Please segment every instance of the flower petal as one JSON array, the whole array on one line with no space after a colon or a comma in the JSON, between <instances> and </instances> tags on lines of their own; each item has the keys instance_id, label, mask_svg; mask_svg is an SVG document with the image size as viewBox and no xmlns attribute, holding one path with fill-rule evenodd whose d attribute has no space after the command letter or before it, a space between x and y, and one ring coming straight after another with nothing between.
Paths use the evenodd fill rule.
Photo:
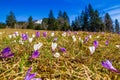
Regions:
<instances>
[{"instance_id":1,"label":"flower petal","mask_svg":"<svg viewBox=\"0 0 120 80\"><path fill-rule=\"evenodd\" d=\"M33 52L31 58L32 59L39 57L39 53L37 49L36 51Z\"/></svg>"},{"instance_id":2,"label":"flower petal","mask_svg":"<svg viewBox=\"0 0 120 80\"><path fill-rule=\"evenodd\" d=\"M33 80L43 80L40 78L32 78L34 79L30 79Z\"/></svg>"},{"instance_id":3,"label":"flower petal","mask_svg":"<svg viewBox=\"0 0 120 80\"><path fill-rule=\"evenodd\" d=\"M119 73L120 73L117 69L113 67L111 62L108 60L104 61L101 62L103 63L101 63L103 67L104 67L109 70Z\"/></svg>"},{"instance_id":4,"label":"flower petal","mask_svg":"<svg viewBox=\"0 0 120 80\"><path fill-rule=\"evenodd\" d=\"M8 53L12 50L8 47L4 48L2 52L1 53L3 54Z\"/></svg>"}]
</instances>

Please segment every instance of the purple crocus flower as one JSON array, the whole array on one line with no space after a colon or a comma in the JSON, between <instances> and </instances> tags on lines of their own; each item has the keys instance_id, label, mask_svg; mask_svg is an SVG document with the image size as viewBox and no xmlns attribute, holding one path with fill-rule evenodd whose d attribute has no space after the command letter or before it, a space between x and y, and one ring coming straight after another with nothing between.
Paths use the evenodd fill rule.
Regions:
<instances>
[{"instance_id":1,"label":"purple crocus flower","mask_svg":"<svg viewBox=\"0 0 120 80\"><path fill-rule=\"evenodd\" d=\"M53 41L54 42L56 42L58 39L56 36Z\"/></svg>"},{"instance_id":2,"label":"purple crocus flower","mask_svg":"<svg viewBox=\"0 0 120 80\"><path fill-rule=\"evenodd\" d=\"M0 57L1 58L10 58L14 56L14 54L12 53L10 48L8 47L7 47L3 49L1 53L3 55L1 56Z\"/></svg>"},{"instance_id":3,"label":"purple crocus flower","mask_svg":"<svg viewBox=\"0 0 120 80\"><path fill-rule=\"evenodd\" d=\"M117 33L120 35L120 32Z\"/></svg>"},{"instance_id":4,"label":"purple crocus flower","mask_svg":"<svg viewBox=\"0 0 120 80\"><path fill-rule=\"evenodd\" d=\"M101 33L104 35L104 32Z\"/></svg>"},{"instance_id":5,"label":"purple crocus flower","mask_svg":"<svg viewBox=\"0 0 120 80\"><path fill-rule=\"evenodd\" d=\"M106 42L106 46L108 46L108 39Z\"/></svg>"},{"instance_id":6,"label":"purple crocus flower","mask_svg":"<svg viewBox=\"0 0 120 80\"><path fill-rule=\"evenodd\" d=\"M22 34L22 38L23 40L27 40L28 39L28 35L26 34Z\"/></svg>"},{"instance_id":7,"label":"purple crocus flower","mask_svg":"<svg viewBox=\"0 0 120 80\"><path fill-rule=\"evenodd\" d=\"M109 40L111 37L111 35L109 35L108 38Z\"/></svg>"},{"instance_id":8,"label":"purple crocus flower","mask_svg":"<svg viewBox=\"0 0 120 80\"><path fill-rule=\"evenodd\" d=\"M68 29L68 34L66 35L70 36L72 32L69 30Z\"/></svg>"},{"instance_id":9,"label":"purple crocus flower","mask_svg":"<svg viewBox=\"0 0 120 80\"><path fill-rule=\"evenodd\" d=\"M30 71L31 73L32 68L30 67L27 72L26 76L24 80L32 80L30 79L35 80L43 80L40 78L34 78L36 75L36 73L31 74Z\"/></svg>"},{"instance_id":10,"label":"purple crocus flower","mask_svg":"<svg viewBox=\"0 0 120 80\"><path fill-rule=\"evenodd\" d=\"M98 46L98 41L95 40L93 43L93 44L95 47L96 49Z\"/></svg>"},{"instance_id":11,"label":"purple crocus flower","mask_svg":"<svg viewBox=\"0 0 120 80\"><path fill-rule=\"evenodd\" d=\"M62 52L66 52L66 49L64 48L60 48L60 49Z\"/></svg>"},{"instance_id":12,"label":"purple crocus flower","mask_svg":"<svg viewBox=\"0 0 120 80\"><path fill-rule=\"evenodd\" d=\"M103 63L101 63L103 67L109 70L113 71L117 73L120 73L120 71L119 71L115 68L113 67L111 62L108 60L104 61L101 62Z\"/></svg>"},{"instance_id":13,"label":"purple crocus flower","mask_svg":"<svg viewBox=\"0 0 120 80\"><path fill-rule=\"evenodd\" d=\"M96 34L96 32L93 33Z\"/></svg>"},{"instance_id":14,"label":"purple crocus flower","mask_svg":"<svg viewBox=\"0 0 120 80\"><path fill-rule=\"evenodd\" d=\"M88 43L87 42L89 39L88 35L87 37L86 35L84 42L84 43Z\"/></svg>"},{"instance_id":15,"label":"purple crocus flower","mask_svg":"<svg viewBox=\"0 0 120 80\"><path fill-rule=\"evenodd\" d=\"M19 33L17 31L13 34L15 34L15 36L19 36Z\"/></svg>"},{"instance_id":16,"label":"purple crocus flower","mask_svg":"<svg viewBox=\"0 0 120 80\"><path fill-rule=\"evenodd\" d=\"M43 36L46 37L47 36L47 32L43 32Z\"/></svg>"},{"instance_id":17,"label":"purple crocus flower","mask_svg":"<svg viewBox=\"0 0 120 80\"><path fill-rule=\"evenodd\" d=\"M79 34L75 31L74 34L75 35Z\"/></svg>"},{"instance_id":18,"label":"purple crocus flower","mask_svg":"<svg viewBox=\"0 0 120 80\"><path fill-rule=\"evenodd\" d=\"M40 32L37 31L36 33L36 37L40 37Z\"/></svg>"},{"instance_id":19,"label":"purple crocus flower","mask_svg":"<svg viewBox=\"0 0 120 80\"><path fill-rule=\"evenodd\" d=\"M35 59L35 58L39 57L39 53L37 49L36 51L33 52L31 57L29 58L31 59Z\"/></svg>"}]
</instances>

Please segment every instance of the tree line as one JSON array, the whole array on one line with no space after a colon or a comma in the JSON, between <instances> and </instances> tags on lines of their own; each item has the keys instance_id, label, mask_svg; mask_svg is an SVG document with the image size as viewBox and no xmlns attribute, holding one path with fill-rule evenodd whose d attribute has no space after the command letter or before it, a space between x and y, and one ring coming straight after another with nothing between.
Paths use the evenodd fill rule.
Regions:
<instances>
[{"instance_id":1,"label":"tree line","mask_svg":"<svg viewBox=\"0 0 120 80\"><path fill-rule=\"evenodd\" d=\"M58 13L58 15L56 19L55 17L52 10L50 10L50 11L47 18L43 18L41 24L35 24L33 20L32 16L29 17L27 22L17 22L16 18L13 12L11 11L6 17L6 23L0 23L0 28L6 28L4 27L13 28L18 28L27 29L44 30L58 30L65 31L69 30L78 31L85 31L98 32L102 31L107 32L116 32L116 33L120 32L119 20L115 19L114 24L113 26L113 22L110 15L108 14L110 13L106 13L104 16L100 16L100 15L99 11L94 9L90 3L85 9L81 11L81 14L76 17L75 20L73 20L70 24L70 20L68 15L66 11L61 11L61 9Z\"/></svg>"}]
</instances>

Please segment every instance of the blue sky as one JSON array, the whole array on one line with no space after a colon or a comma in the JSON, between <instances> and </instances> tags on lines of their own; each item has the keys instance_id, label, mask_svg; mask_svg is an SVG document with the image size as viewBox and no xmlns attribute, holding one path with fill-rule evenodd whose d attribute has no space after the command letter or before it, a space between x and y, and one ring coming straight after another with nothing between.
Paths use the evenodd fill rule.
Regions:
<instances>
[{"instance_id":1,"label":"blue sky","mask_svg":"<svg viewBox=\"0 0 120 80\"><path fill-rule=\"evenodd\" d=\"M75 17L79 15L80 15L82 9L83 10L90 2L94 8L94 9L98 9L101 15L104 15L104 13L108 12L111 16L113 20L117 18L120 22L120 0L0 0L0 22L5 22L6 18L6 15L8 15L10 11L13 11L16 17L17 21L27 21L27 20L30 15L32 16L34 20L41 19L44 17L48 17L48 16L50 9L52 9L55 17L57 17L58 13L59 10L66 11L71 21L74 20Z\"/></svg>"}]
</instances>

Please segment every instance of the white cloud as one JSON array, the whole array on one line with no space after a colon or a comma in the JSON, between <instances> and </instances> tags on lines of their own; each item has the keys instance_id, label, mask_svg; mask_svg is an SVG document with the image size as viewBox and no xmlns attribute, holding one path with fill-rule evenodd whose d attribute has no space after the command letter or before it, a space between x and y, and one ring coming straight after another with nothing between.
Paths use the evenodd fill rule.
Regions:
<instances>
[{"instance_id":1,"label":"white cloud","mask_svg":"<svg viewBox=\"0 0 120 80\"><path fill-rule=\"evenodd\" d=\"M105 13L109 13L114 23L115 18L116 20L117 18L120 22L120 5L114 5L116 6L109 7L105 9L104 10Z\"/></svg>"},{"instance_id":2,"label":"white cloud","mask_svg":"<svg viewBox=\"0 0 120 80\"><path fill-rule=\"evenodd\" d=\"M107 12L112 16L113 15L118 15L119 14L120 16L120 8L117 9L115 9Z\"/></svg>"},{"instance_id":3,"label":"white cloud","mask_svg":"<svg viewBox=\"0 0 120 80\"><path fill-rule=\"evenodd\" d=\"M109 7L103 10L105 11L109 11L120 8L120 5L114 5L116 6Z\"/></svg>"},{"instance_id":4,"label":"white cloud","mask_svg":"<svg viewBox=\"0 0 120 80\"><path fill-rule=\"evenodd\" d=\"M120 21L120 14L118 15L111 16L114 23L115 19L118 19L119 23Z\"/></svg>"}]
</instances>

